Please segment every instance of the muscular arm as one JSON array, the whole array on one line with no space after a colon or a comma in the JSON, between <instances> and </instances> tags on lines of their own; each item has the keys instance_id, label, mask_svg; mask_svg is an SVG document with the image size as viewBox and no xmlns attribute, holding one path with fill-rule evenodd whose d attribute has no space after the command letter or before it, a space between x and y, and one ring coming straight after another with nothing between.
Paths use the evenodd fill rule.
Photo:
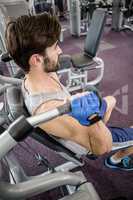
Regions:
<instances>
[{"instance_id":1,"label":"muscular arm","mask_svg":"<svg viewBox=\"0 0 133 200\"><path fill-rule=\"evenodd\" d=\"M112 138L110 132L103 122L101 121L100 121L95 124L91 126L83 126L75 119L68 115L64 115L62 116L40 125L40 128L53 135L61 138L71 140L81 145L90 151L94 154L99 155L110 151L112 146ZM36 113L39 113L47 111L56 107L64 103L61 101L50 101L40 106L36 111Z\"/></svg>"}]
</instances>

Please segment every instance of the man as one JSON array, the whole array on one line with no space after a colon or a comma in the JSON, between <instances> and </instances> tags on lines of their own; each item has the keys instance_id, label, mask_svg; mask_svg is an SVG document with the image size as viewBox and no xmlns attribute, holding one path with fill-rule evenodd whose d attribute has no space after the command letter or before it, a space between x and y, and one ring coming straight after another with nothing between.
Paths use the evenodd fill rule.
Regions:
<instances>
[{"instance_id":1,"label":"man","mask_svg":"<svg viewBox=\"0 0 133 200\"><path fill-rule=\"evenodd\" d=\"M61 29L60 25L55 17L44 13L45 14L34 16L22 16L15 20L8 23L6 31L6 42L8 51L14 60L26 73L23 83L22 89L25 101L25 103L30 114L34 115L38 113L44 112L62 104L64 104L64 101L71 98L70 94L60 82L56 72L59 66L58 60L59 56L62 52L58 45L58 41ZM73 141L83 146L94 154L99 155L109 152L112 148L112 138L114 142L126 142L130 140L132 143L133 137L133 129L130 129L108 128L105 124L108 120L115 105L115 99L112 97L105 97L102 101L101 108L99 105L99 101L94 93L88 93L84 94L78 94L77 98L72 101L72 110L71 115L66 115L62 116L40 125L41 128L52 135ZM122 157L116 154L116 158L112 157L106 160L107 165L112 167L112 165L124 169L129 170L133 169L133 166L129 164L128 166L123 165L123 157L133 152L132 147L128 150L118 152L122 153ZM93 114L98 113L99 119L94 123L89 126L91 120L90 117L90 108L92 113ZM112 161L119 159L119 163L121 166Z\"/></svg>"}]
</instances>

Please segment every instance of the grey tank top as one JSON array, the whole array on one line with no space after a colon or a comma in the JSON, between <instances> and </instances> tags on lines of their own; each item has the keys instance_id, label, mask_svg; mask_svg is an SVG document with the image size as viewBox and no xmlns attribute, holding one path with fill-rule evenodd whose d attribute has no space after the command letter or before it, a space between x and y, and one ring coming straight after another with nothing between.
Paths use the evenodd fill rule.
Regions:
<instances>
[{"instance_id":1,"label":"grey tank top","mask_svg":"<svg viewBox=\"0 0 133 200\"><path fill-rule=\"evenodd\" d=\"M52 100L63 100L61 101L65 100L66 97L70 97L71 96L70 94L64 86L60 83L58 83L60 86L62 90L57 92L51 93L53 92L45 92L33 94L30 94L28 90L25 87L25 79L22 84L22 92L24 99L25 104L28 110L28 111L31 115L34 114L34 113L41 104L42 106L42 104Z\"/></svg>"}]
</instances>

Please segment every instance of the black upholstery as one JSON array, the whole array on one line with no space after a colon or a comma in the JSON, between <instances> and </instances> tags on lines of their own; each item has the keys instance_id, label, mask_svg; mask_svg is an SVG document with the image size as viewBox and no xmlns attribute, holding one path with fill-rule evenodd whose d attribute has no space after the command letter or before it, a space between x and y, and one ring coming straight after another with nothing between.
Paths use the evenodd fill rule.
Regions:
<instances>
[{"instance_id":1,"label":"black upholstery","mask_svg":"<svg viewBox=\"0 0 133 200\"><path fill-rule=\"evenodd\" d=\"M47 2L45 1L47 0L35 0L34 3L35 13L37 14L45 12L50 12L52 15L53 10L52 12L52 4Z\"/></svg>"},{"instance_id":2,"label":"black upholstery","mask_svg":"<svg viewBox=\"0 0 133 200\"><path fill-rule=\"evenodd\" d=\"M128 10L125 10L124 15L125 18L128 18L132 16L133 14L133 0L126 0L125 3L125 8Z\"/></svg>"},{"instance_id":3,"label":"black upholstery","mask_svg":"<svg viewBox=\"0 0 133 200\"><path fill-rule=\"evenodd\" d=\"M13 121L19 117L21 115L23 115L27 117L29 116L28 112L25 106L24 105L23 97L22 96L21 92L21 88L16 86L12 86L8 88L6 92L6 101L9 115L8 115L10 120Z\"/></svg>"},{"instance_id":4,"label":"black upholstery","mask_svg":"<svg viewBox=\"0 0 133 200\"><path fill-rule=\"evenodd\" d=\"M96 55L100 42L100 41L104 27L106 19L106 11L103 9L96 9L93 14L90 26L89 27L89 31L88 29L87 35L85 40L84 53L80 54L73 55L72 58L72 63L75 68L81 68L88 67L88 70L90 65L95 64L95 61L93 59Z\"/></svg>"},{"instance_id":5,"label":"black upholstery","mask_svg":"<svg viewBox=\"0 0 133 200\"><path fill-rule=\"evenodd\" d=\"M92 57L87 56L89 55L83 54L74 54L76 55L72 56L72 63L74 68L76 68L81 69L86 67L91 66L94 64L95 64L95 62Z\"/></svg>"}]
</instances>

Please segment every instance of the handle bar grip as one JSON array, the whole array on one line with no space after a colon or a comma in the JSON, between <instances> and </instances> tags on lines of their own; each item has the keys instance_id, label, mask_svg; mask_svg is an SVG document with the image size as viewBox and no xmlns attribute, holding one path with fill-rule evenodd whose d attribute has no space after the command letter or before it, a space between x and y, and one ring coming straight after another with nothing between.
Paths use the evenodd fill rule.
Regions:
<instances>
[{"instance_id":1,"label":"handle bar grip","mask_svg":"<svg viewBox=\"0 0 133 200\"><path fill-rule=\"evenodd\" d=\"M46 112L41 113L28 118L27 119L28 122L33 126L37 126L39 124L46 122L55 118L56 117L60 116L64 114L66 114L70 112L71 108L70 102L67 102L67 103L57 107L54 109L50 110Z\"/></svg>"},{"instance_id":2,"label":"handle bar grip","mask_svg":"<svg viewBox=\"0 0 133 200\"><path fill-rule=\"evenodd\" d=\"M71 104L68 100L67 103L62 105L58 107L57 108L60 115L66 114L70 112L71 110Z\"/></svg>"}]
</instances>

